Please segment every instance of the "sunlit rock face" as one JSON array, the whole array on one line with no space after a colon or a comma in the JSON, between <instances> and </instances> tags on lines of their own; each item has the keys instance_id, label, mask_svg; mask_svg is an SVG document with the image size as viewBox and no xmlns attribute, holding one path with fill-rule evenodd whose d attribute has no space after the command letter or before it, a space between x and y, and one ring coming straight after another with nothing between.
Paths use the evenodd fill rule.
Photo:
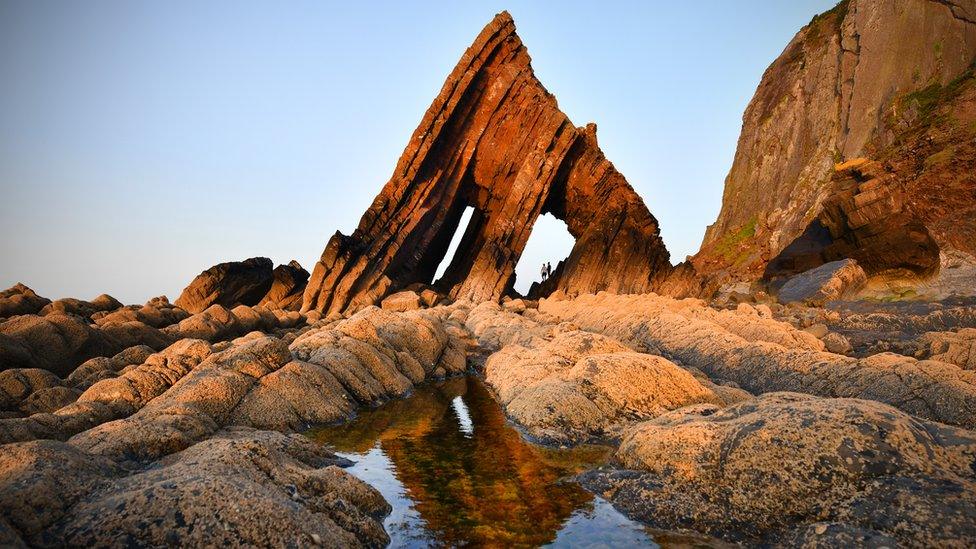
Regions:
<instances>
[{"instance_id":1,"label":"sunlit rock face","mask_svg":"<svg viewBox=\"0 0 976 549\"><path fill-rule=\"evenodd\" d=\"M603 155L596 142L596 125L575 128L533 73L528 53L517 34L511 17L503 11L482 31L448 78L413 135L392 176L365 214L351 237L336 233L327 245L305 291L303 309L330 312L351 310L376 303L389 293L417 282L430 283L448 248L466 206L475 208L456 253L437 285L445 294L474 301L497 300L513 287L514 270L537 218L545 212L565 221L576 244L550 288L572 293L597 291L638 292L650 290L670 269L668 254L659 235L657 222L624 178Z\"/></svg>"},{"instance_id":2,"label":"sunlit rock face","mask_svg":"<svg viewBox=\"0 0 976 549\"><path fill-rule=\"evenodd\" d=\"M976 96L972 67L976 52L976 8L971 0L904 0L898 1L844 0L803 27L766 71L745 113L735 158L726 179L721 211L706 233L701 250L692 261L700 273L726 280L757 280L769 263L806 234L815 220L825 221L833 245L821 263L852 256L868 269L905 267L917 275L933 276L939 249L953 248L973 255L976 244L973 165L976 154L972 131L976 113L971 104ZM863 157L878 162L863 174L852 173L844 164ZM849 176L858 178L857 184L839 184ZM850 220L835 217L841 211L854 214ZM889 216L876 216L872 209L885 211Z\"/></svg>"}]
</instances>

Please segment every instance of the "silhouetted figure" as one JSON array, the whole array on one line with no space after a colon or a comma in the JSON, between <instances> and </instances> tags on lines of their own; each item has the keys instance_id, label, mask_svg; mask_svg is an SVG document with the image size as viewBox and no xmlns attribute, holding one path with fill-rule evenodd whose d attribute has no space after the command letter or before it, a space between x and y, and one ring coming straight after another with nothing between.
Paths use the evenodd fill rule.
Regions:
<instances>
[{"instance_id":1,"label":"silhouetted figure","mask_svg":"<svg viewBox=\"0 0 976 549\"><path fill-rule=\"evenodd\" d=\"M547 262L546 265L546 277L547 279L551 277L552 273L552 268L551 263Z\"/></svg>"},{"instance_id":2,"label":"silhouetted figure","mask_svg":"<svg viewBox=\"0 0 976 549\"><path fill-rule=\"evenodd\" d=\"M546 263L543 263L541 269L541 278L543 282L547 279L548 272Z\"/></svg>"}]
</instances>

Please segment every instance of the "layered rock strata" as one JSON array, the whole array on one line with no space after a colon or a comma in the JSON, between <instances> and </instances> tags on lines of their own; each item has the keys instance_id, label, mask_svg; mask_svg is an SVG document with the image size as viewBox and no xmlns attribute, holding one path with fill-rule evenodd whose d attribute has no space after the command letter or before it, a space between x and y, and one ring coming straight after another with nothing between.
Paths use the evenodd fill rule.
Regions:
<instances>
[{"instance_id":1,"label":"layered rock strata","mask_svg":"<svg viewBox=\"0 0 976 549\"><path fill-rule=\"evenodd\" d=\"M363 216L353 235L334 234L314 268L304 295L303 311L344 312L377 303L388 294L417 282L430 284L467 207L475 209L455 255L436 286L448 296L478 302L502 298L514 285L514 270L537 217L545 212L565 221L577 244L558 273L558 288L573 293L598 291L643 292L660 282L671 267L655 219L623 177L604 156L597 144L595 124L579 129L571 123L533 73L528 54L508 13L502 12L482 31L447 79L403 153L392 177Z\"/></svg>"},{"instance_id":2,"label":"layered rock strata","mask_svg":"<svg viewBox=\"0 0 976 549\"><path fill-rule=\"evenodd\" d=\"M972 198L976 192L973 99L976 95L971 68L976 56L976 5L970 0L845 0L804 27L766 71L746 111L733 165L726 179L721 211L715 223L708 228L701 249L692 261L700 273L723 280L756 280L787 246L801 246L826 235L836 244L824 262L853 256L870 271L876 263L886 269L904 266L917 275L932 276L932 243L972 254L976 244ZM863 157L878 161L869 178L838 187L834 166ZM853 212L855 222L845 227L813 227L818 218L840 221L831 212ZM857 217L894 206L892 220L879 217L864 226L856 222Z\"/></svg>"}]
</instances>

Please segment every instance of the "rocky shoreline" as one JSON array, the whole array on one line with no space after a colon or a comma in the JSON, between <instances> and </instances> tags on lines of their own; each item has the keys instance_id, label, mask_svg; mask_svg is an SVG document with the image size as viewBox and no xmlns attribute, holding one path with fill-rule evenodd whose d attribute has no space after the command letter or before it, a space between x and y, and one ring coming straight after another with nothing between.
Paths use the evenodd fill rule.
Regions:
<instances>
[{"instance_id":1,"label":"rocky shoreline","mask_svg":"<svg viewBox=\"0 0 976 549\"><path fill-rule=\"evenodd\" d=\"M463 301L426 307L420 295L407 292L351 315L326 320L302 315L283 328L284 311L264 315L268 322L241 336L222 340L216 333L239 334L242 328L213 332L213 341L185 336L157 352L145 344L83 362L64 379L38 368L12 368L0 373L5 418L0 420L0 502L5 540L32 545L113 544L125 534L142 544L221 539L236 544L309 544L317 537L329 544L383 546L385 502L367 485L341 471L342 460L294 434L310 425L349 421L357 410L407 396L417 384L477 370L509 418L529 439L546 444L610 443L617 447L608 466L582 474L579 481L628 515L658 529L694 531L734 542L799 544L856 542L915 546L976 541L976 432L976 377L966 366L938 360L968 335L920 334L939 353L926 360L888 353L856 358L826 351L825 337L774 318L766 303L723 309L695 299L605 294L474 304ZM18 315L0 323L0 335L27 323L41 325L62 313L49 311L44 315ZM225 326L261 313L240 305L226 315ZM178 326L213 309L194 315L170 312ZM157 300L140 309L176 309ZM258 497L258 507L238 504Z\"/></svg>"}]
</instances>

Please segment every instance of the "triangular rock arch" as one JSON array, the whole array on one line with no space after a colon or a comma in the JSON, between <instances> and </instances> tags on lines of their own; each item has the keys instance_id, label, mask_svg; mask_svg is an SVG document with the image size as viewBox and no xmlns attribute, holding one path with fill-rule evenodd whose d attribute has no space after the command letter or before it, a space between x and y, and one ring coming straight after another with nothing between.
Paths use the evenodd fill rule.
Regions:
<instances>
[{"instance_id":1,"label":"triangular rock arch","mask_svg":"<svg viewBox=\"0 0 976 549\"><path fill-rule=\"evenodd\" d=\"M315 266L304 296L303 311L343 312L376 303L389 293L414 283L430 283L466 205L476 209L456 256L444 276L441 290L452 297L476 301L497 300L512 288L514 270L537 216L546 211L565 221L576 242L554 286L571 294L604 291L631 293L651 291L671 270L668 253L659 235L658 223L624 178L604 156L597 144L595 124L578 129L559 109L556 100L536 78L511 16L506 11L494 17L464 54L415 131L394 172L351 236L335 233Z\"/></svg>"}]
</instances>

